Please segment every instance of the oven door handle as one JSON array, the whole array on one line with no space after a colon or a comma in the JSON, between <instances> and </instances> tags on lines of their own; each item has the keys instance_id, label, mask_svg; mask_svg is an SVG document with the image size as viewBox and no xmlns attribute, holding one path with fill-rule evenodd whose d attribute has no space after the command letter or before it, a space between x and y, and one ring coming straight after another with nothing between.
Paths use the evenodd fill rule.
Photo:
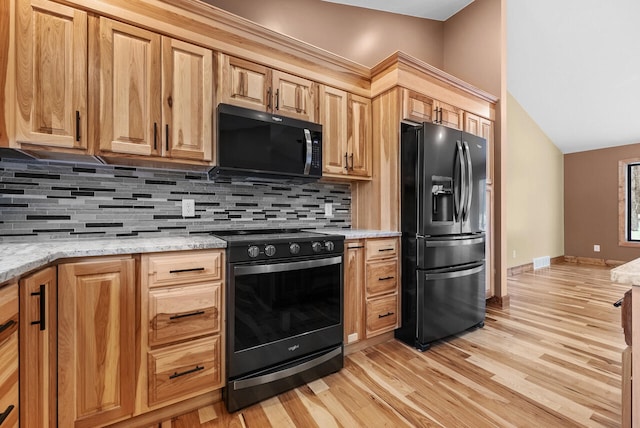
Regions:
<instances>
[{"instance_id":1,"label":"oven door handle","mask_svg":"<svg viewBox=\"0 0 640 428\"><path fill-rule=\"evenodd\" d=\"M269 264L238 266L234 266L234 275L239 276L257 274L264 274L280 272L293 271L326 266L337 265L342 264L342 256L337 256L328 258L302 261Z\"/></svg>"}]
</instances>

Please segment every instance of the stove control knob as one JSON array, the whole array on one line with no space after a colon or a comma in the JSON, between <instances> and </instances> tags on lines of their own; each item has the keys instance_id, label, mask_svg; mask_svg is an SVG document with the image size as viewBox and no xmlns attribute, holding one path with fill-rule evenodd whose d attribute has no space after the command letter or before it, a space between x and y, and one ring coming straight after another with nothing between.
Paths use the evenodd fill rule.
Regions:
<instances>
[{"instance_id":1,"label":"stove control knob","mask_svg":"<svg viewBox=\"0 0 640 428\"><path fill-rule=\"evenodd\" d=\"M264 251L266 255L270 257L276 254L276 247L273 245L266 245Z\"/></svg>"},{"instance_id":2,"label":"stove control knob","mask_svg":"<svg viewBox=\"0 0 640 428\"><path fill-rule=\"evenodd\" d=\"M300 245L297 243L291 243L289 248L290 252L292 255L296 255L299 254L300 250Z\"/></svg>"},{"instance_id":3,"label":"stove control knob","mask_svg":"<svg viewBox=\"0 0 640 428\"><path fill-rule=\"evenodd\" d=\"M249 257L254 258L258 256L260 252L260 251L258 247L254 245L253 245L249 247L247 252L249 256Z\"/></svg>"},{"instance_id":4,"label":"stove control knob","mask_svg":"<svg viewBox=\"0 0 640 428\"><path fill-rule=\"evenodd\" d=\"M317 253L322 251L323 247L322 243L318 242L314 242L313 241L312 246L313 251Z\"/></svg>"},{"instance_id":5,"label":"stove control knob","mask_svg":"<svg viewBox=\"0 0 640 428\"><path fill-rule=\"evenodd\" d=\"M328 251L333 251L335 247L334 243L331 241L326 241L325 244L325 249Z\"/></svg>"}]
</instances>

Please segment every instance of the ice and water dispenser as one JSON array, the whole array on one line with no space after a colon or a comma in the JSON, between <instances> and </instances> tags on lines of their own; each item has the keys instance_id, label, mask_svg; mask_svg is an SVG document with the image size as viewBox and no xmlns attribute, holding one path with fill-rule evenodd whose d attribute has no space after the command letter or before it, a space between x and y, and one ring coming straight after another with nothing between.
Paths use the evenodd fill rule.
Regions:
<instances>
[{"instance_id":1,"label":"ice and water dispenser","mask_svg":"<svg viewBox=\"0 0 640 428\"><path fill-rule=\"evenodd\" d=\"M432 176L432 222L450 222L454 220L454 214L453 181L452 177Z\"/></svg>"}]
</instances>

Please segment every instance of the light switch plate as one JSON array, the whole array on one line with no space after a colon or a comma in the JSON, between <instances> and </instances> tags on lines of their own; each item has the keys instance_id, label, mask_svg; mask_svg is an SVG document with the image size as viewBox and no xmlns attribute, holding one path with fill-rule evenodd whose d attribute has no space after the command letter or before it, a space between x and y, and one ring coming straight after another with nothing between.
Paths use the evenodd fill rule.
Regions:
<instances>
[{"instance_id":1,"label":"light switch plate","mask_svg":"<svg viewBox=\"0 0 640 428\"><path fill-rule=\"evenodd\" d=\"M332 203L325 203L324 207L325 213L325 217L333 217L333 210Z\"/></svg>"},{"instance_id":2,"label":"light switch plate","mask_svg":"<svg viewBox=\"0 0 640 428\"><path fill-rule=\"evenodd\" d=\"M192 199L183 199L182 202L182 216L185 217L195 217L195 201Z\"/></svg>"}]
</instances>

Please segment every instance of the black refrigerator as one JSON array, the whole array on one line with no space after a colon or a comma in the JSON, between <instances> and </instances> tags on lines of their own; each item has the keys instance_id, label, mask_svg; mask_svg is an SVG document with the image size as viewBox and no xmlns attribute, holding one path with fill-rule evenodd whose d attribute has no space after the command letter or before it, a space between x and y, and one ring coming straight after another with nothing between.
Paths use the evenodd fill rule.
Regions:
<instances>
[{"instance_id":1,"label":"black refrigerator","mask_svg":"<svg viewBox=\"0 0 640 428\"><path fill-rule=\"evenodd\" d=\"M486 142L483 138L440 125L425 123L420 126L403 125L401 144L401 215L402 249L402 325L394 332L397 338L422 351L428 349L433 342L484 324L485 310L486 168Z\"/></svg>"}]
</instances>

